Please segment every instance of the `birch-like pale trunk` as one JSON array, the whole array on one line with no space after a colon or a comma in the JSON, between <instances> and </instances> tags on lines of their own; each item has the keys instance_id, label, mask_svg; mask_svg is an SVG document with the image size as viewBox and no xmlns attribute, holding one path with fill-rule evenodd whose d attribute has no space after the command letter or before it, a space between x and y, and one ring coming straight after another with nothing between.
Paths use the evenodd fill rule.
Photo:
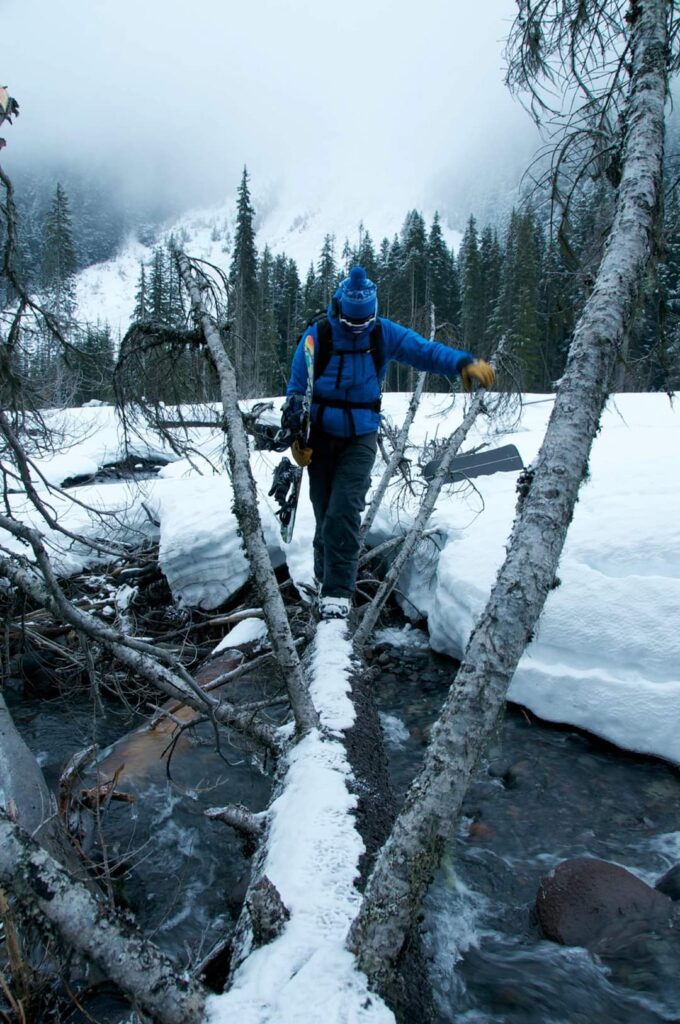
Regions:
<instances>
[{"instance_id":1,"label":"birch-like pale trunk","mask_svg":"<svg viewBox=\"0 0 680 1024\"><path fill-rule=\"evenodd\" d=\"M218 373L226 434L229 469L233 492L235 513L251 570L263 604L264 616L271 644L288 691L298 732L302 736L320 723L308 692L301 666L262 530L258 509L257 490L250 466L248 443L238 404L236 377L218 326L205 308L200 287L186 255L176 250L175 256L181 277L189 296L194 315L201 328Z\"/></svg>"},{"instance_id":2,"label":"birch-like pale trunk","mask_svg":"<svg viewBox=\"0 0 680 1024\"><path fill-rule=\"evenodd\" d=\"M415 417L419 405L427 375L425 371L420 371L416 379L416 384L412 394L406 416L396 440L395 447L389 459L377 488L374 493L371 502L361 525L361 539L365 538L373 523L376 515L381 505L390 482L404 454L411 426ZM433 342L436 329L435 320L435 308L431 306L431 320L430 341Z\"/></svg>"},{"instance_id":3,"label":"birch-like pale trunk","mask_svg":"<svg viewBox=\"0 0 680 1024\"><path fill-rule=\"evenodd\" d=\"M99 966L130 1000L159 1024L200 1024L208 992L187 973L181 973L173 962L123 918L111 912L102 900L95 898L86 887L67 872L0 808L0 884L40 926L41 920L47 920L54 926L68 947L82 954Z\"/></svg>"},{"instance_id":4,"label":"birch-like pale trunk","mask_svg":"<svg viewBox=\"0 0 680 1024\"><path fill-rule=\"evenodd\" d=\"M484 407L483 393L479 392L473 396L461 423L448 440L437 473L428 486L413 524L405 536L398 552L367 609L354 635L354 642L357 649L361 649L368 639L374 628L386 601L395 587L400 575L421 539L447 476L449 467L474 422Z\"/></svg>"},{"instance_id":5,"label":"birch-like pale trunk","mask_svg":"<svg viewBox=\"0 0 680 1024\"><path fill-rule=\"evenodd\" d=\"M555 578L558 563L608 393L614 365L633 318L643 278L652 254L655 223L660 208L664 138L664 108L667 92L668 0L641 0L631 7L631 84L627 104L627 132L615 218L595 285L577 326L547 432L513 526L507 555L486 607L469 640L462 663L432 737L422 769L410 789L390 837L381 852L366 890L364 902L350 932L349 947L356 952L359 964L379 991L387 991L406 936L416 919L424 895L444 849L456 827L469 779L504 707L508 685L528 643Z\"/></svg>"},{"instance_id":6,"label":"birch-like pale trunk","mask_svg":"<svg viewBox=\"0 0 680 1024\"><path fill-rule=\"evenodd\" d=\"M418 409L427 375L427 371L419 371L415 387L410 400L406 416L398 435L395 447L385 468L379 484L372 497L371 502L361 525L361 536L363 540L371 528L389 485L404 454L410 429Z\"/></svg>"}]
</instances>

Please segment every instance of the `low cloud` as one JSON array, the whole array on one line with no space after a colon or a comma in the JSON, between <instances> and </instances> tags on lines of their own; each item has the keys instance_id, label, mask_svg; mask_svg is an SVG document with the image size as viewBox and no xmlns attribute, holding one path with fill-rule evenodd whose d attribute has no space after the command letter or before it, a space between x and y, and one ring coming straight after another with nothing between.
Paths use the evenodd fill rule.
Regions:
<instances>
[{"instance_id":1,"label":"low cloud","mask_svg":"<svg viewBox=\"0 0 680 1024\"><path fill-rule=\"evenodd\" d=\"M21 117L13 127L4 163L75 163L112 178L123 196L142 197L188 207L232 199L243 165L248 164L254 187L264 195L314 196L314 202L356 203L357 223L369 205L390 198L401 214L408 206L442 207L455 220L464 191L483 174L512 166L511 152L529 152L531 129L528 117L509 96L503 84L503 44L516 10L513 0L489 0L474 6L463 0L427 0L416 8L405 0L374 0L346 9L307 0L253 0L249 5L211 0L137 0L111 4L82 0L53 4L45 0L5 0L2 23L12 28L12 51L6 54L0 74L22 105Z\"/></svg>"}]
</instances>

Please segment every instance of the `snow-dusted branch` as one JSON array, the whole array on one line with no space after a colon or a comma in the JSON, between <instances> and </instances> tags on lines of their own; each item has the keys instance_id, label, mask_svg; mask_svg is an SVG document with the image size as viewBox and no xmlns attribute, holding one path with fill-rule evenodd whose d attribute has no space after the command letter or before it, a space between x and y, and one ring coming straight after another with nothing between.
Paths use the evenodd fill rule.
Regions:
<instances>
[{"instance_id":1,"label":"snow-dusted branch","mask_svg":"<svg viewBox=\"0 0 680 1024\"><path fill-rule=\"evenodd\" d=\"M195 318L202 330L219 377L234 501L234 509L253 576L263 604L264 614L272 647L289 694L298 732L303 734L318 726L319 720L308 692L296 648L264 538L258 510L257 491L250 466L248 444L238 403L235 371L227 354L219 326L206 307L204 296L209 293L203 277L183 252L175 250L175 256L181 277L190 299Z\"/></svg>"},{"instance_id":2,"label":"snow-dusted branch","mask_svg":"<svg viewBox=\"0 0 680 1024\"><path fill-rule=\"evenodd\" d=\"M608 391L616 356L633 319L641 284L651 256L661 193L668 50L666 0L646 0L635 4L631 28L632 57L631 90L627 111L628 130L614 224L595 285L578 324L546 435L534 469L526 474L507 555L486 607L470 639L459 672L435 728L422 769L410 789L390 837L380 853L349 941L362 967L379 990L387 986L434 869L457 822L468 781L503 708L508 686L555 580L557 566Z\"/></svg>"},{"instance_id":3,"label":"snow-dusted branch","mask_svg":"<svg viewBox=\"0 0 680 1024\"><path fill-rule=\"evenodd\" d=\"M55 927L67 946L88 957L144 1012L161 1024L198 1024L202 1022L207 991L187 973L181 970L126 920L108 910L103 900L96 899L85 886L68 873L0 808L0 884L39 922L45 918Z\"/></svg>"}]
</instances>

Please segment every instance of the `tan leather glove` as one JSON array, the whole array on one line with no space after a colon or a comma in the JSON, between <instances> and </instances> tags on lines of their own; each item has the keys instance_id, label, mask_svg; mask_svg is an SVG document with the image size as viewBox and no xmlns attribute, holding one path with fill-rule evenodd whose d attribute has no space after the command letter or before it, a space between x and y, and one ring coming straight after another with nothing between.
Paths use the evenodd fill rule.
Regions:
<instances>
[{"instance_id":1,"label":"tan leather glove","mask_svg":"<svg viewBox=\"0 0 680 1024\"><path fill-rule=\"evenodd\" d=\"M295 440L291 447L291 451L294 461L302 468L306 468L311 463L313 450L308 447L302 447L297 439Z\"/></svg>"},{"instance_id":2,"label":"tan leather glove","mask_svg":"<svg viewBox=\"0 0 680 1024\"><path fill-rule=\"evenodd\" d=\"M493 384L495 380L495 372L491 365L484 360L479 359L461 369L460 373L463 385L465 391L470 392L474 381L479 386L489 389Z\"/></svg>"}]
</instances>

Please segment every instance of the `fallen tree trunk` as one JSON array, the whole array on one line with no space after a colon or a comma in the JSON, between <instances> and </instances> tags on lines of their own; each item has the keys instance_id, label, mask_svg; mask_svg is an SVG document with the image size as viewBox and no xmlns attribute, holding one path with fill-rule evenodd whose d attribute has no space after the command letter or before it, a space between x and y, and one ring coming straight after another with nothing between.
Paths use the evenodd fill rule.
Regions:
<instances>
[{"instance_id":1,"label":"fallen tree trunk","mask_svg":"<svg viewBox=\"0 0 680 1024\"><path fill-rule=\"evenodd\" d=\"M268 812L258 820L263 824L260 841L253 858L251 880L235 933L230 988L220 999L227 1010L237 1018L259 1007L255 1021L304 1019L312 998L316 1005L332 999L334 1020L362 1019L383 1024L395 1021L390 1011L369 989L344 947L347 931L360 903L364 882L391 826L395 811L380 726L369 679L352 646L344 621L320 622L315 640L304 658L305 671L322 727L304 737L280 759ZM390 1004L400 1020L431 1020L430 987L417 940L403 959L398 979L390 990ZM326 992L330 963L334 989Z\"/></svg>"},{"instance_id":2,"label":"fallen tree trunk","mask_svg":"<svg viewBox=\"0 0 680 1024\"><path fill-rule=\"evenodd\" d=\"M102 900L96 899L85 886L69 874L0 808L0 883L33 919L38 928L45 929L44 920L55 926L66 945L89 958L145 1013L160 1024L201 1024L208 992L188 974L179 970L176 965L122 917L111 913Z\"/></svg>"},{"instance_id":3,"label":"fallen tree trunk","mask_svg":"<svg viewBox=\"0 0 680 1024\"><path fill-rule=\"evenodd\" d=\"M444 848L456 826L469 779L504 707L507 689L556 578L556 570L606 398L616 359L633 319L643 278L653 251L655 221L660 208L667 78L667 3L663 0L647 0L633 5L631 90L627 112L627 134L615 219L594 288L578 324L542 448L534 469L525 474L507 555L485 609L470 638L457 677L435 728L422 770L411 787L389 839L381 851L348 943L377 990L387 991L401 951Z\"/></svg>"}]
</instances>

